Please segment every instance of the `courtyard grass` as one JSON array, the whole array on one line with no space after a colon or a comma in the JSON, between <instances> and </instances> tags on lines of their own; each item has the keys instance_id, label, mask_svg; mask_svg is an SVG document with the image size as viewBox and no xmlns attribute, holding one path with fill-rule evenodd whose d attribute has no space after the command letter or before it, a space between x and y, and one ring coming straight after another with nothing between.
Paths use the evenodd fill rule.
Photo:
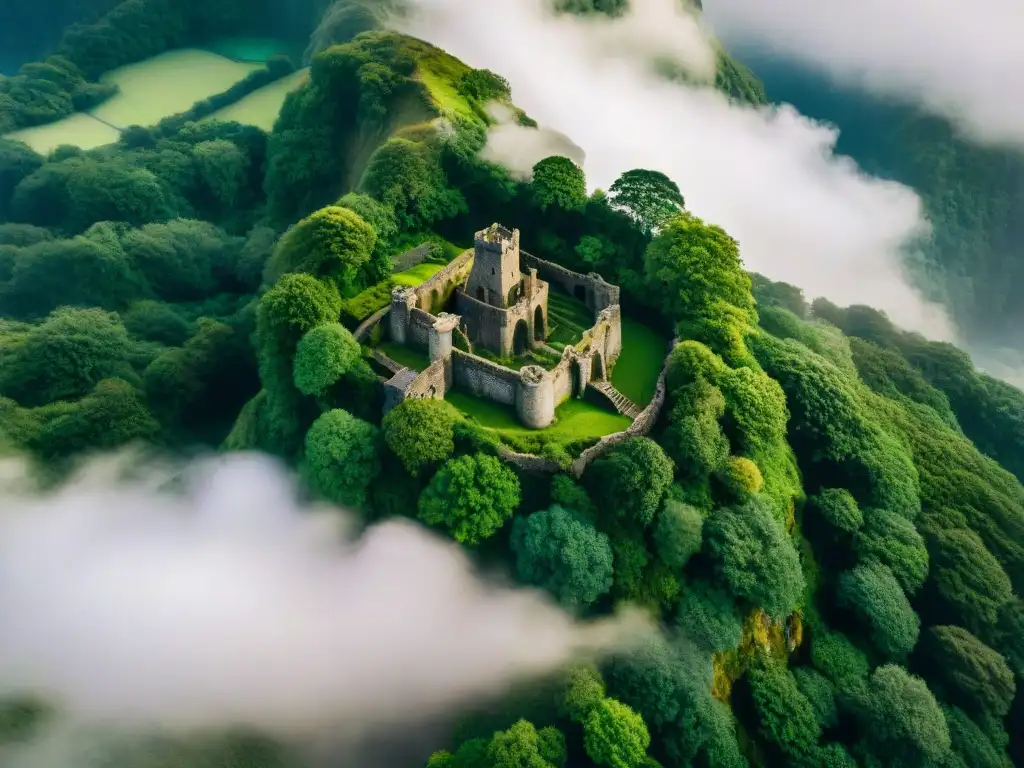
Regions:
<instances>
[{"instance_id":1,"label":"courtyard grass","mask_svg":"<svg viewBox=\"0 0 1024 768\"><path fill-rule=\"evenodd\" d=\"M549 291L548 304L548 325L549 331L547 341L562 344L568 346L573 345L580 341L584 332L595 324L593 314L586 304L574 298L552 286Z\"/></svg>"},{"instance_id":2,"label":"courtyard grass","mask_svg":"<svg viewBox=\"0 0 1024 768\"><path fill-rule=\"evenodd\" d=\"M538 452L532 444L553 443L562 446L594 439L625 430L632 423L629 418L591 403L573 398L568 400L556 409L554 423L548 428L541 430L530 429L520 424L514 408L487 400L453 389L446 396L446 400L479 425L496 433L498 437L516 449Z\"/></svg>"},{"instance_id":3,"label":"courtyard grass","mask_svg":"<svg viewBox=\"0 0 1024 768\"><path fill-rule=\"evenodd\" d=\"M624 316L622 320L622 351L612 371L611 380L614 387L639 406L644 407L652 400L668 349L668 338L646 326L634 320Z\"/></svg>"},{"instance_id":4,"label":"courtyard grass","mask_svg":"<svg viewBox=\"0 0 1024 768\"><path fill-rule=\"evenodd\" d=\"M425 370L431 364L427 354L412 346L399 344L386 340L377 346L379 350L396 362L418 372Z\"/></svg>"}]
</instances>

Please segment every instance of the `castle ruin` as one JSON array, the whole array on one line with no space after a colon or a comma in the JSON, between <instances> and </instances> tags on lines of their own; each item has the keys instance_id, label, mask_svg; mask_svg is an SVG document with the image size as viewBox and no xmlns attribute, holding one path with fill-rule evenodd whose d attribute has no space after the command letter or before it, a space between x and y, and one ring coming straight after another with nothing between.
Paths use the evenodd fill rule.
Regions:
<instances>
[{"instance_id":1,"label":"castle ruin","mask_svg":"<svg viewBox=\"0 0 1024 768\"><path fill-rule=\"evenodd\" d=\"M409 397L443 397L454 387L473 395L514 407L521 423L530 428L545 428L553 422L556 408L570 397L582 397L590 385L622 412L634 417L640 410L612 387L607 379L622 349L619 289L596 274L581 275L519 250L519 232L495 224L475 234L474 250L463 253L442 270L416 288L394 288L386 327L393 342L426 351L431 365L418 373L399 367L385 385L385 411ZM581 340L558 351L547 345L549 293L553 285L588 306L595 323L582 334ZM473 349L487 350L500 358L520 357L539 346L559 359L551 369L527 364L518 371L474 354ZM453 305L454 313L443 311Z\"/></svg>"}]
</instances>

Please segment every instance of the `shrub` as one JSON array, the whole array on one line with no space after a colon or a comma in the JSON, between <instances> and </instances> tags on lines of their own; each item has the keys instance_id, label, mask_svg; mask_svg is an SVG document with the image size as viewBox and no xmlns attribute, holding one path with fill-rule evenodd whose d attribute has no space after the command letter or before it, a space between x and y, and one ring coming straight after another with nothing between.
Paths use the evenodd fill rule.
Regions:
<instances>
[{"instance_id":1,"label":"shrub","mask_svg":"<svg viewBox=\"0 0 1024 768\"><path fill-rule=\"evenodd\" d=\"M835 530L848 534L855 534L864 523L864 518L854 498L847 490L839 488L823 489L818 495L809 499L809 507L812 513L817 515Z\"/></svg>"},{"instance_id":2,"label":"shrub","mask_svg":"<svg viewBox=\"0 0 1024 768\"><path fill-rule=\"evenodd\" d=\"M297 346L293 369L294 383L299 391L307 395L318 395L323 393L353 367L361 358L361 348L350 332L338 323L330 323L313 328L304 335Z\"/></svg>"},{"instance_id":3,"label":"shrub","mask_svg":"<svg viewBox=\"0 0 1024 768\"><path fill-rule=\"evenodd\" d=\"M759 469L753 461L742 457L729 457L716 475L725 490L728 497L731 501L743 501L760 492L763 485L763 478Z\"/></svg>"},{"instance_id":4,"label":"shrub","mask_svg":"<svg viewBox=\"0 0 1024 768\"><path fill-rule=\"evenodd\" d=\"M436 473L421 495L419 502L419 518L429 525L443 525L459 543L477 544L496 533L511 517L520 502L520 490L518 478L496 458L482 454L475 454L451 459Z\"/></svg>"},{"instance_id":5,"label":"shrub","mask_svg":"<svg viewBox=\"0 0 1024 768\"><path fill-rule=\"evenodd\" d=\"M743 625L743 618L734 601L726 592L704 581L696 581L689 584L684 590L679 605L677 623L681 631L698 645L712 652L721 652L738 646L742 635Z\"/></svg>"},{"instance_id":6,"label":"shrub","mask_svg":"<svg viewBox=\"0 0 1024 768\"><path fill-rule=\"evenodd\" d=\"M872 644L888 659L900 659L912 650L917 641L920 623L896 578L888 568L877 563L863 563L839 576L837 597L838 603L854 614L865 626Z\"/></svg>"},{"instance_id":7,"label":"shrub","mask_svg":"<svg viewBox=\"0 0 1024 768\"><path fill-rule=\"evenodd\" d=\"M360 420L343 410L336 409L325 412L315 421L307 434L305 442L305 474L315 489L332 501L360 508L365 507L369 488L380 472L377 430L372 425Z\"/></svg>"},{"instance_id":8,"label":"shrub","mask_svg":"<svg viewBox=\"0 0 1024 768\"><path fill-rule=\"evenodd\" d=\"M928 574L929 559L924 541L912 523L907 519L884 510L870 510L863 527L856 539L857 556L860 562L877 562L888 567L907 594L912 594L920 588Z\"/></svg>"},{"instance_id":9,"label":"shrub","mask_svg":"<svg viewBox=\"0 0 1024 768\"><path fill-rule=\"evenodd\" d=\"M654 531L654 538L658 554L664 563L676 571L681 571L693 555L700 551L702 543L703 518L699 510L689 505L667 498L658 517Z\"/></svg>"},{"instance_id":10,"label":"shrub","mask_svg":"<svg viewBox=\"0 0 1024 768\"><path fill-rule=\"evenodd\" d=\"M450 457L455 449L455 426L461 419L460 414L447 402L430 398L406 399L386 414L382 424L384 436L389 447L402 462L407 471L414 476Z\"/></svg>"}]
</instances>

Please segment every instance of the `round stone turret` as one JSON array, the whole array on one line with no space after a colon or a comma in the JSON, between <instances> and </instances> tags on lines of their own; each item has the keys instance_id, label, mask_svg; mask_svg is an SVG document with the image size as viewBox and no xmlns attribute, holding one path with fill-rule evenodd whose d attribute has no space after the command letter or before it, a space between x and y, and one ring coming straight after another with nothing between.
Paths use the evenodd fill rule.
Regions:
<instances>
[{"instance_id":1,"label":"round stone turret","mask_svg":"<svg viewBox=\"0 0 1024 768\"><path fill-rule=\"evenodd\" d=\"M458 315L447 313L440 313L434 320L433 324L428 333L428 349L429 357L432 362L449 356L453 347L452 340L452 333L459 325L461 319Z\"/></svg>"},{"instance_id":2,"label":"round stone turret","mask_svg":"<svg viewBox=\"0 0 1024 768\"><path fill-rule=\"evenodd\" d=\"M539 429L546 428L553 422L555 406L553 378L549 372L538 366L528 365L520 370L520 381L517 391L516 403L518 416L521 423L530 428Z\"/></svg>"}]
</instances>

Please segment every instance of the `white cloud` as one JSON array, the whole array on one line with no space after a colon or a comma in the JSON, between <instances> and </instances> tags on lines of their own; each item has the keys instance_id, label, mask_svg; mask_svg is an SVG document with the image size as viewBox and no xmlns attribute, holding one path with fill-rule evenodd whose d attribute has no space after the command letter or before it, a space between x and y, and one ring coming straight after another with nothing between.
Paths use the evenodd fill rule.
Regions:
<instances>
[{"instance_id":1,"label":"white cloud","mask_svg":"<svg viewBox=\"0 0 1024 768\"><path fill-rule=\"evenodd\" d=\"M504 166L517 178L526 179L531 178L533 166L542 159L555 155L568 157L581 166L585 163L585 152L566 135L543 126L534 128L522 126L515 121L511 110L495 102L490 107L490 114L497 122L488 130L487 142L480 154L481 159Z\"/></svg>"},{"instance_id":2,"label":"white cloud","mask_svg":"<svg viewBox=\"0 0 1024 768\"><path fill-rule=\"evenodd\" d=\"M127 480L115 473L124 463L93 462L77 480L45 495L0 488L0 697L29 690L56 702L69 723L185 731L247 725L285 738L330 737L343 743L376 728L441 714L523 679L552 672L578 654L596 653L634 636L645 625L633 616L579 625L536 593L483 581L460 548L409 521L383 522L358 535L347 512L305 508L296 501L291 483L274 463L248 454L194 464L169 490L159 486L172 475L146 467ZM13 464L1 474L11 480Z\"/></svg>"},{"instance_id":3,"label":"white cloud","mask_svg":"<svg viewBox=\"0 0 1024 768\"><path fill-rule=\"evenodd\" d=\"M825 296L840 304L863 303L885 310L896 323L935 338L952 338L954 334L942 309L924 301L907 282L902 265L903 249L927 229L919 198L907 187L864 176L851 162L833 157L836 132L797 115L793 109L752 109L733 105L713 90L689 88L660 78L651 72L648 55L625 55L626 47L609 56L609 26L597 36L591 24L568 17L552 18L543 0L416 0L419 13L396 22L402 29L440 46L474 66L490 68L510 80L515 102L543 125L568 135L584 149L589 185L607 188L622 171L638 167L661 170L679 183L691 212L723 227L738 240L746 267L802 287L811 296ZM634 7L649 15L652 9L666 9L665 0L633 0ZM671 37L680 16L663 11L662 39ZM679 39L702 48L705 44L680 34Z\"/></svg>"},{"instance_id":4,"label":"white cloud","mask_svg":"<svg viewBox=\"0 0 1024 768\"><path fill-rule=\"evenodd\" d=\"M823 70L848 83L860 84L880 93L896 96L953 120L980 140L1024 146L1024 100L1020 96L1020 84L1024 79L1024 47L1020 40L1024 24L1024 4L1017 0L978 0L968 3L957 0L857 0L707 0L706 16L727 41L760 45Z\"/></svg>"}]
</instances>

